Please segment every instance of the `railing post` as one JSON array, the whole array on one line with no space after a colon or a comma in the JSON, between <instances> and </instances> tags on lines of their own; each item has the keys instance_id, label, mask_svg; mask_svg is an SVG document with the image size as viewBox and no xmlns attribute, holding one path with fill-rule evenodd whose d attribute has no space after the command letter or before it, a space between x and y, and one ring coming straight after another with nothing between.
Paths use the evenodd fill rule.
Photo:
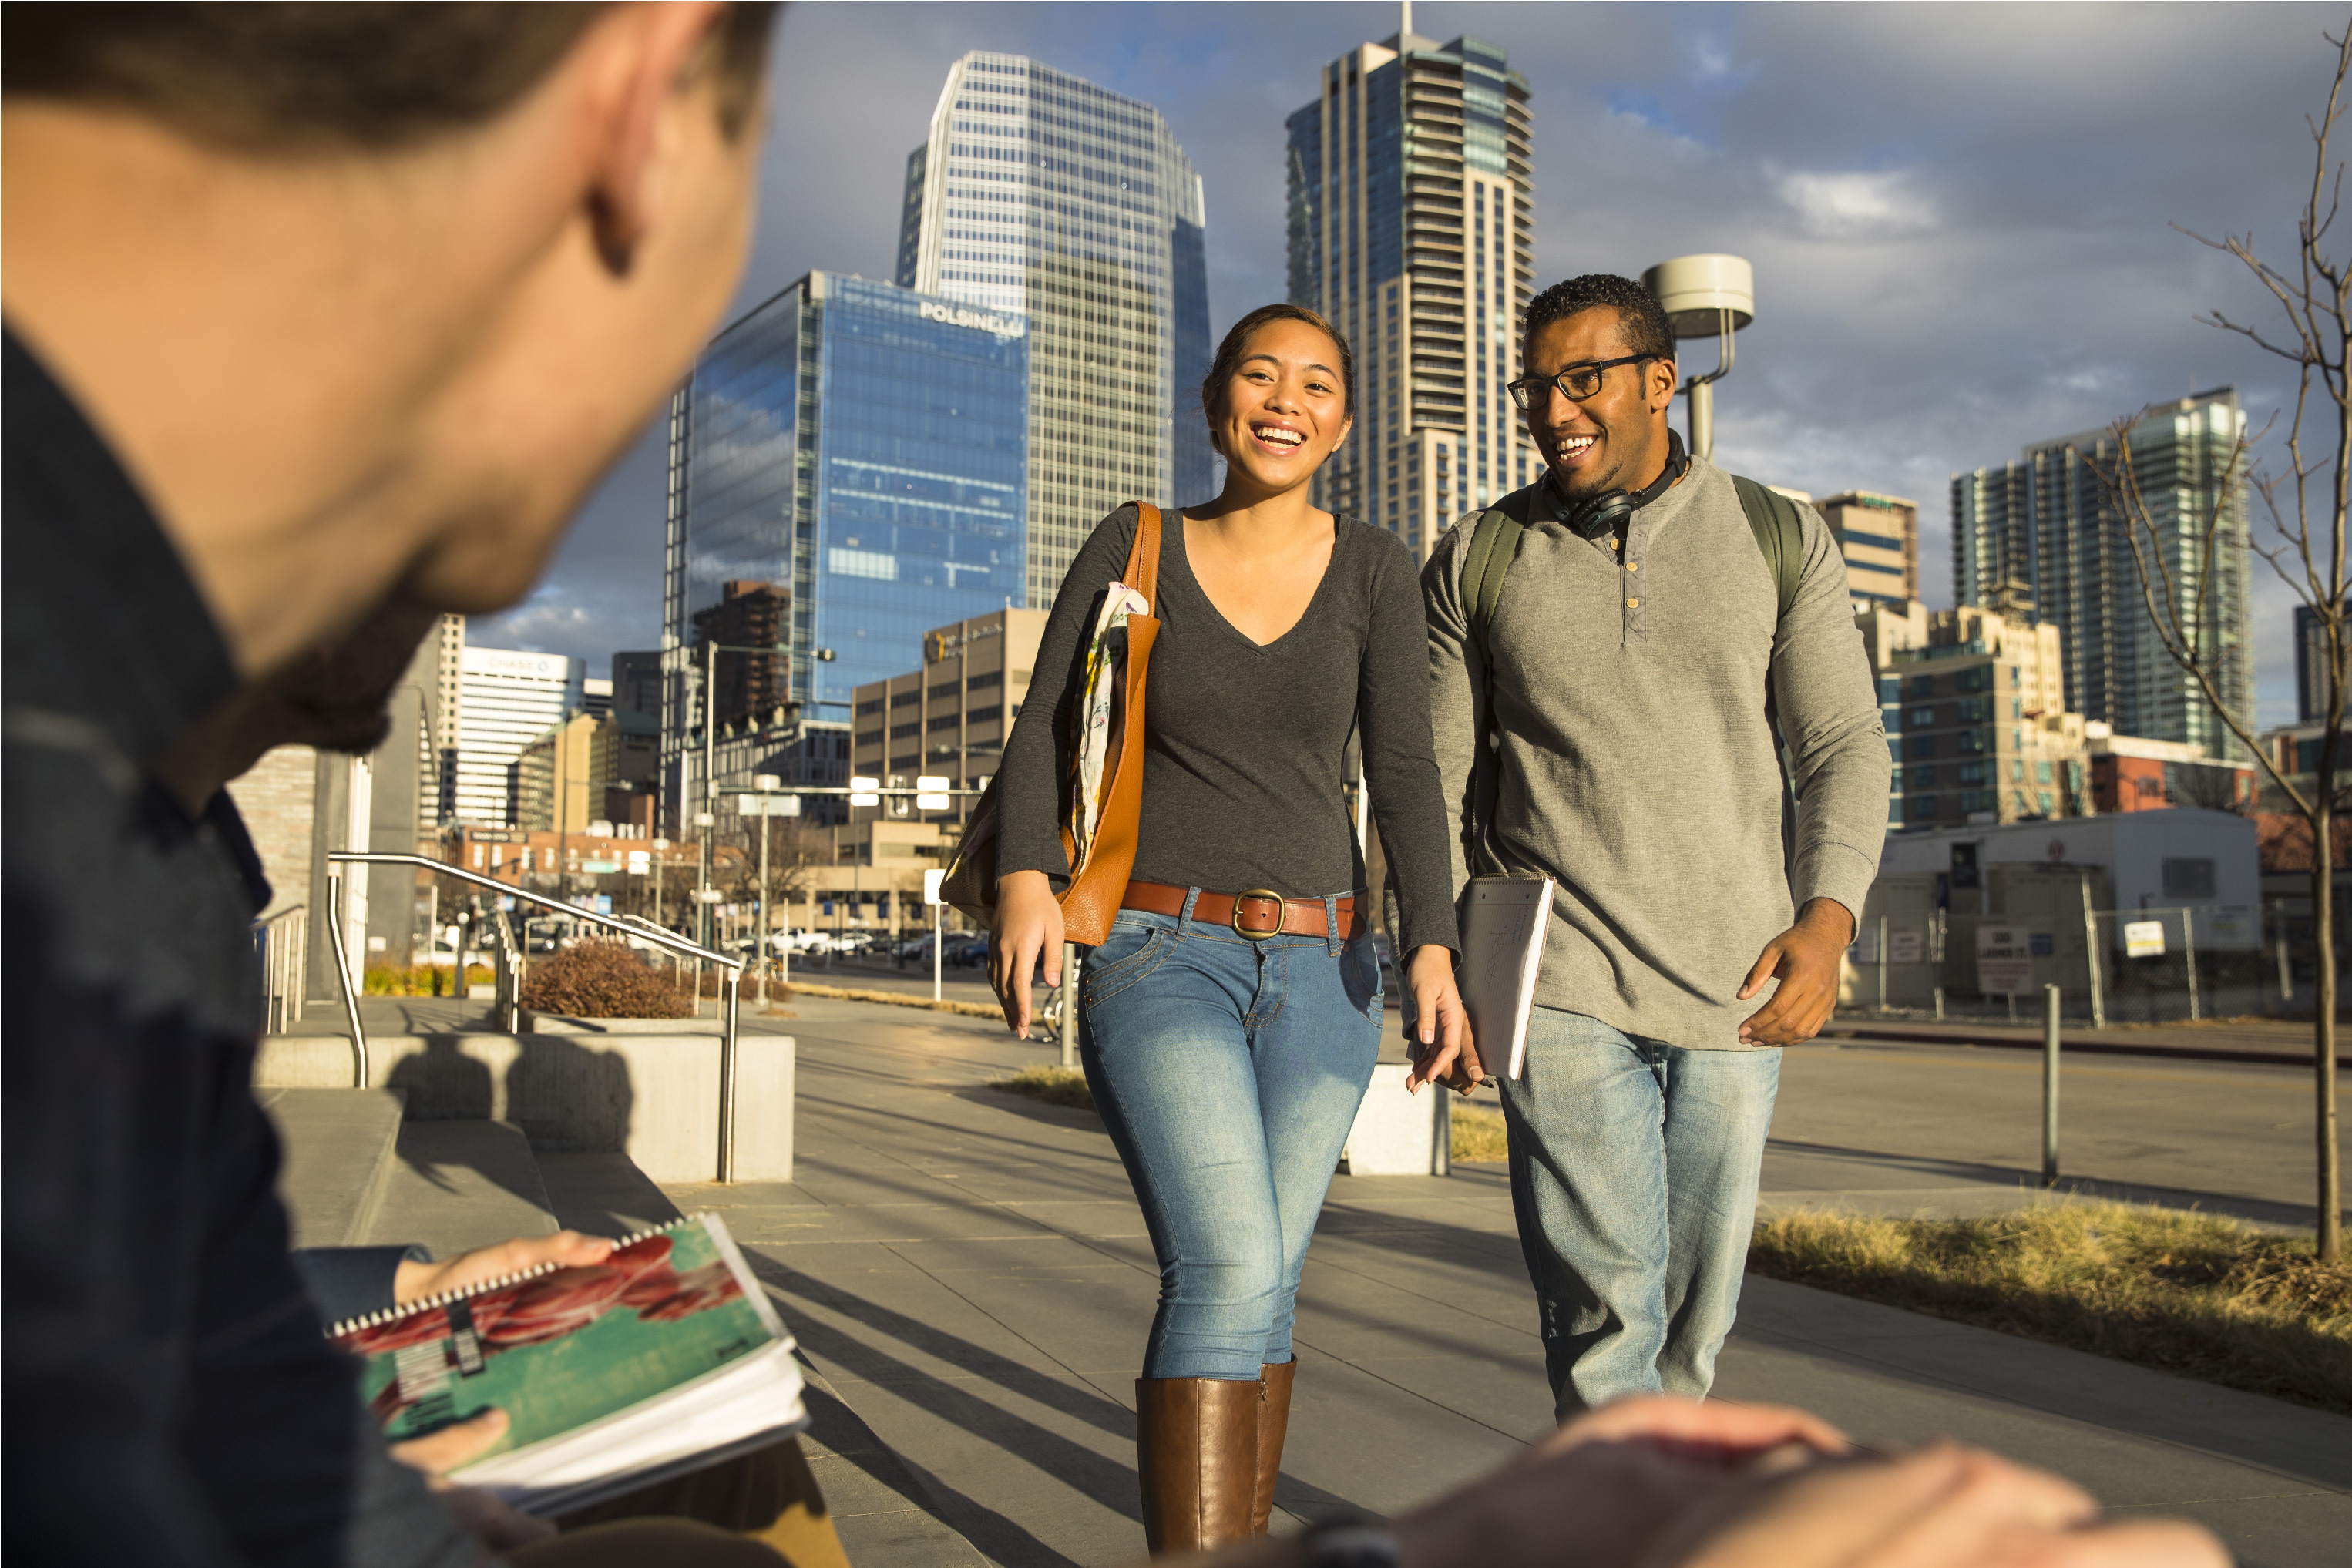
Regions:
<instances>
[{"instance_id":1,"label":"railing post","mask_svg":"<svg viewBox=\"0 0 2352 1568\"><path fill-rule=\"evenodd\" d=\"M2055 1187L2059 1178L2059 1115L2061 988L2054 984L2044 987L2042 1155L2042 1185L2044 1188Z\"/></svg>"},{"instance_id":2,"label":"railing post","mask_svg":"<svg viewBox=\"0 0 2352 1568\"><path fill-rule=\"evenodd\" d=\"M344 939L343 876L332 872L329 875L331 937L347 1019L352 1034L355 1088L368 1088L369 1071L368 1049L357 1004L356 993Z\"/></svg>"},{"instance_id":3,"label":"railing post","mask_svg":"<svg viewBox=\"0 0 2352 1568\"><path fill-rule=\"evenodd\" d=\"M733 1181L735 1100L739 1016L740 970L727 969L721 975L722 1029L719 1070L718 1182L724 1185Z\"/></svg>"},{"instance_id":4,"label":"railing post","mask_svg":"<svg viewBox=\"0 0 2352 1568\"><path fill-rule=\"evenodd\" d=\"M1889 921L1886 915L1881 915L1878 924L1878 933L1876 974L1877 987L1876 1010L1879 1015L1884 1016L1887 1004L1887 982Z\"/></svg>"}]
</instances>

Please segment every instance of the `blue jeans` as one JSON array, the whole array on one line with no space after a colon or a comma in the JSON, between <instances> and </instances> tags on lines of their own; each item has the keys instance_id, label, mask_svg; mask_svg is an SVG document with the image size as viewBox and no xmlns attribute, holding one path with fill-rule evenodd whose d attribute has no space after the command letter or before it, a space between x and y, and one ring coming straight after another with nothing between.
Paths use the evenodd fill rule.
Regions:
<instances>
[{"instance_id":1,"label":"blue jeans","mask_svg":"<svg viewBox=\"0 0 2352 1568\"><path fill-rule=\"evenodd\" d=\"M1560 1420L1624 1395L1661 1392L1699 1397L1710 1388L1716 1359L1735 1317L1782 1054L1777 1048L1699 1051L1624 1033L1585 1015L1538 1006L1532 1017L1522 1080L1498 1080L1507 1120L1514 1206L1528 1267L1538 1295L1548 1375Z\"/></svg>"},{"instance_id":2,"label":"blue jeans","mask_svg":"<svg viewBox=\"0 0 2352 1568\"><path fill-rule=\"evenodd\" d=\"M1146 1378L1257 1379L1262 1364L1289 1360L1296 1293L1311 1233L1377 1058L1383 1007L1380 966L1368 932L1344 946L1334 938L1280 936L1260 942L1191 917L1197 888L1176 917L1126 910L1082 967L1082 1060L1092 1094L1130 1176L1159 1260L1161 1291L1142 1366Z\"/></svg>"}]
</instances>

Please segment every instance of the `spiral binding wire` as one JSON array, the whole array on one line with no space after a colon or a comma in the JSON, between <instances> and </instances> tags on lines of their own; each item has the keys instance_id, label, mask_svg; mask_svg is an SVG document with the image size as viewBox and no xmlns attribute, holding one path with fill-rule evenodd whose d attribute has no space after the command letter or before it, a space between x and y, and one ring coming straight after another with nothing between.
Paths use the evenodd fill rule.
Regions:
<instances>
[{"instance_id":1,"label":"spiral binding wire","mask_svg":"<svg viewBox=\"0 0 2352 1568\"><path fill-rule=\"evenodd\" d=\"M326 1335L331 1340L388 1323L415 1313L434 1310L551 1273L566 1265L550 1261L489 1280L460 1291L445 1291L405 1303L343 1320L327 1327ZM615 1253L640 1241L699 1223L696 1218L686 1218L662 1226L647 1228L614 1241L614 1249Z\"/></svg>"}]
</instances>

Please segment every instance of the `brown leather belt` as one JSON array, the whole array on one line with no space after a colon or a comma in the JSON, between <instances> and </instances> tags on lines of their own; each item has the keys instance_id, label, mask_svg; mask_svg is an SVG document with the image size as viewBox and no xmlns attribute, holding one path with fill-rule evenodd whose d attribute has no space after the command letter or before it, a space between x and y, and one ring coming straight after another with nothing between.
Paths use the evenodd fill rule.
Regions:
<instances>
[{"instance_id":1,"label":"brown leather belt","mask_svg":"<svg viewBox=\"0 0 2352 1568\"><path fill-rule=\"evenodd\" d=\"M1286 900L1272 890L1253 890L1235 895L1202 891L1193 904L1192 919L1206 924L1225 925L1239 935L1258 941L1286 934L1325 938L1328 935L1323 900ZM1181 915L1189 889L1139 881L1129 881L1121 907L1171 916ZM1351 941L1361 925L1353 894L1336 900L1339 940Z\"/></svg>"}]
</instances>

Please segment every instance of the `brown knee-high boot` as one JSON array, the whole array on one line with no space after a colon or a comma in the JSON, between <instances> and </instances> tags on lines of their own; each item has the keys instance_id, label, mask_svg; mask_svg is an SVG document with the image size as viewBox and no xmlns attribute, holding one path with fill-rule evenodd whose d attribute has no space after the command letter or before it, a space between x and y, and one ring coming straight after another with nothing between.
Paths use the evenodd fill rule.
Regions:
<instances>
[{"instance_id":1,"label":"brown knee-high boot","mask_svg":"<svg viewBox=\"0 0 2352 1568\"><path fill-rule=\"evenodd\" d=\"M1262 1364L1257 1446L1257 1474L1250 1519L1250 1537L1255 1540L1266 1536L1279 1475L1297 1364L1296 1354L1285 1363Z\"/></svg>"},{"instance_id":2,"label":"brown knee-high boot","mask_svg":"<svg viewBox=\"0 0 2352 1568\"><path fill-rule=\"evenodd\" d=\"M1262 1383L1258 1379L1140 1379L1137 1380L1139 1468L1148 1546L1154 1556L1222 1545L1249 1539L1257 1478Z\"/></svg>"}]
</instances>

